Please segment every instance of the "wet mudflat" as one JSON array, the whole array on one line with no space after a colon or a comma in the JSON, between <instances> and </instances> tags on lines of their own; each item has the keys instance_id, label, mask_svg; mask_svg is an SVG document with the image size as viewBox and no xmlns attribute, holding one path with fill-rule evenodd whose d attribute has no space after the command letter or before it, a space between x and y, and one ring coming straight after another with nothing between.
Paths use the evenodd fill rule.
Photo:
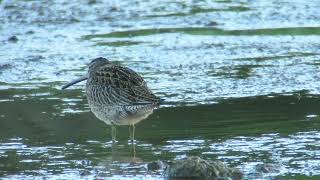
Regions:
<instances>
[{"instance_id":1,"label":"wet mudflat","mask_svg":"<svg viewBox=\"0 0 320 180\"><path fill-rule=\"evenodd\" d=\"M145 166L149 161L178 159L186 156L195 155L210 159L217 159L243 171L247 179L266 178L316 178L320 176L320 105L320 23L319 3L315 1L280 2L276 1L117 1L110 2L96 1L62 1L0 1L0 95L0 177L24 179L37 177L56 178L89 178L134 179L163 179L162 171L148 171ZM80 84L67 91L59 90L64 82L84 74L86 70L86 64L98 56L103 56L129 67L142 74L151 89L158 95L166 99L164 105L151 116L137 125L135 152L128 141L129 136L128 127L118 127L118 143L114 146L110 141L110 128L97 119L89 110L84 92L84 85ZM257 172L254 168L263 163L270 163L279 167L277 171L270 173Z\"/></svg>"}]
</instances>

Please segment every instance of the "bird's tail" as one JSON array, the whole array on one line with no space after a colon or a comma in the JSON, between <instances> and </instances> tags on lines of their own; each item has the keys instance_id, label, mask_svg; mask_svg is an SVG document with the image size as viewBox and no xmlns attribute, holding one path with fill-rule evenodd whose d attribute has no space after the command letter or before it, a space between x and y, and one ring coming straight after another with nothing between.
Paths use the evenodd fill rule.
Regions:
<instances>
[{"instance_id":1,"label":"bird's tail","mask_svg":"<svg viewBox=\"0 0 320 180\"><path fill-rule=\"evenodd\" d=\"M165 100L166 99L160 98L159 97L157 104L158 106L162 104Z\"/></svg>"},{"instance_id":2,"label":"bird's tail","mask_svg":"<svg viewBox=\"0 0 320 180\"><path fill-rule=\"evenodd\" d=\"M159 98L159 104L161 104L166 100L164 98Z\"/></svg>"}]
</instances>

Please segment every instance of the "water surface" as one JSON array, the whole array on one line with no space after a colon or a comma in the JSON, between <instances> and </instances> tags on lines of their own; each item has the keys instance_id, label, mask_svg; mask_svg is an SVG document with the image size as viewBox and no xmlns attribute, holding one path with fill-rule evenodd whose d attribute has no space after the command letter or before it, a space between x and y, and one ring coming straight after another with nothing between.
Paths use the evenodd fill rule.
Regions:
<instances>
[{"instance_id":1,"label":"water surface","mask_svg":"<svg viewBox=\"0 0 320 180\"><path fill-rule=\"evenodd\" d=\"M0 178L31 179L35 177L56 179L97 178L126 179L163 179L162 171L148 171L145 166L149 161L177 159L192 155L220 160L243 171L247 179L268 178L301 179L320 178L320 125L319 121L320 67L320 4L316 1L229 1L91 1L5 1L0 1L0 110ZM89 110L84 91L84 84L80 84L69 90L61 91L60 87L66 82L85 73L87 63L99 55L131 68L143 75L149 86L157 95L165 99L165 103L148 118L137 125L135 152L128 141L129 133L127 127L118 127L118 142L115 146L110 143L110 128L97 119ZM279 166L278 171L271 173L256 173L257 164L270 163Z\"/></svg>"}]
</instances>

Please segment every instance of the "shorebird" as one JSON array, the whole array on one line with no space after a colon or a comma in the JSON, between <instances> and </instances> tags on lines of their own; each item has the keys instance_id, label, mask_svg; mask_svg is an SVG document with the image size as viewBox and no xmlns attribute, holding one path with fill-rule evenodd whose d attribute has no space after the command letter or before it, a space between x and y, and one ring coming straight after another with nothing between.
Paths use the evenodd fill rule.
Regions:
<instances>
[{"instance_id":1,"label":"shorebird","mask_svg":"<svg viewBox=\"0 0 320 180\"><path fill-rule=\"evenodd\" d=\"M115 125L128 125L129 129L131 142L134 142L135 124L148 117L153 111L156 108L160 105L161 99L155 96L149 88L148 88L146 83L140 75L134 71L126 67L115 64L104 58L100 57L91 61L88 66L88 71L86 75L70 82L62 87L63 90L79 82L86 80L86 93L89 106L94 115L99 119L111 126L111 131L112 141L115 142L116 138L116 130Z\"/></svg>"}]
</instances>

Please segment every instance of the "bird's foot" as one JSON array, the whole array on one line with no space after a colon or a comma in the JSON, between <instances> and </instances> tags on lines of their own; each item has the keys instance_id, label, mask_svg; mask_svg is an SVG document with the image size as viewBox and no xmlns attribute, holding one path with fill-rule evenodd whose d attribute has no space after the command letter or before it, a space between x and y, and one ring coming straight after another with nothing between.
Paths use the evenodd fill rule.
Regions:
<instances>
[{"instance_id":1,"label":"bird's foot","mask_svg":"<svg viewBox=\"0 0 320 180\"><path fill-rule=\"evenodd\" d=\"M128 139L128 144L136 144L137 142L137 140L131 139L129 141Z\"/></svg>"},{"instance_id":2,"label":"bird's foot","mask_svg":"<svg viewBox=\"0 0 320 180\"><path fill-rule=\"evenodd\" d=\"M116 140L111 140L106 143L113 145L118 143L118 141Z\"/></svg>"},{"instance_id":3,"label":"bird's foot","mask_svg":"<svg viewBox=\"0 0 320 180\"><path fill-rule=\"evenodd\" d=\"M112 143L114 144L118 142L116 139L112 139Z\"/></svg>"}]
</instances>

